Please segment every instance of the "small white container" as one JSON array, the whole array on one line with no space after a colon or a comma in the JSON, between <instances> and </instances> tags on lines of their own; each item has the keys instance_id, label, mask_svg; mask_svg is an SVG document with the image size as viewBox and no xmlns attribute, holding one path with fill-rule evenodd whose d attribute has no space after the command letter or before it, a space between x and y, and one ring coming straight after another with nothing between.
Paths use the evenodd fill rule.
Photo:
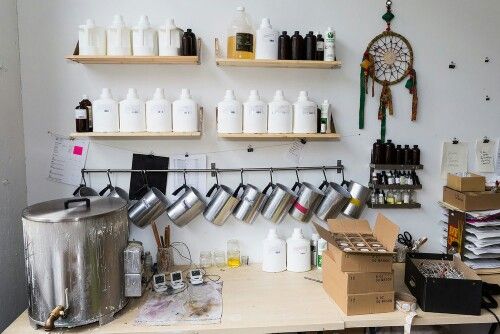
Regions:
<instances>
[{"instance_id":1,"label":"small white container","mask_svg":"<svg viewBox=\"0 0 500 334\"><path fill-rule=\"evenodd\" d=\"M146 102L146 130L149 132L172 132L172 111L171 104L165 97L163 89L157 88L152 99Z\"/></svg>"},{"instance_id":2,"label":"small white container","mask_svg":"<svg viewBox=\"0 0 500 334\"><path fill-rule=\"evenodd\" d=\"M113 22L111 26L107 28L106 32L107 42L107 55L120 56L127 56L132 54L131 41L131 29L126 26L121 15L114 15Z\"/></svg>"},{"instance_id":3,"label":"small white container","mask_svg":"<svg viewBox=\"0 0 500 334\"><path fill-rule=\"evenodd\" d=\"M244 104L243 109L243 132L252 134L253 133L267 133L267 105L262 101L261 101L257 90L251 90L250 95L248 99Z\"/></svg>"},{"instance_id":4,"label":"small white container","mask_svg":"<svg viewBox=\"0 0 500 334\"><path fill-rule=\"evenodd\" d=\"M142 15L139 21L137 26L133 28L132 39L133 56L153 56L158 55L158 44L157 31L152 28L148 18L146 15Z\"/></svg>"},{"instance_id":5,"label":"small white container","mask_svg":"<svg viewBox=\"0 0 500 334\"><path fill-rule=\"evenodd\" d=\"M293 111L292 106L284 97L283 90L277 90L274 97L273 101L269 103L268 120L268 133L292 133L293 129Z\"/></svg>"},{"instance_id":6,"label":"small white container","mask_svg":"<svg viewBox=\"0 0 500 334\"><path fill-rule=\"evenodd\" d=\"M127 98L119 103L120 121L120 132L142 132L146 131L146 126L145 103L139 99L136 89L132 88L129 88Z\"/></svg>"},{"instance_id":7,"label":"small white container","mask_svg":"<svg viewBox=\"0 0 500 334\"><path fill-rule=\"evenodd\" d=\"M191 98L189 89L182 89L181 95L179 99L173 102L172 110L173 130L175 132L197 132L199 120L198 119L198 110L197 103L193 100Z\"/></svg>"},{"instance_id":8,"label":"small white container","mask_svg":"<svg viewBox=\"0 0 500 334\"><path fill-rule=\"evenodd\" d=\"M182 36L184 31L175 25L174 21L175 20L171 18L167 20L166 25L160 28L158 31L159 55L162 56L176 56L181 55L181 48Z\"/></svg>"},{"instance_id":9,"label":"small white container","mask_svg":"<svg viewBox=\"0 0 500 334\"><path fill-rule=\"evenodd\" d=\"M294 272L305 272L311 270L311 252L310 241L305 239L303 236L301 228L294 228L294 231L291 237L287 239L287 270Z\"/></svg>"},{"instance_id":10,"label":"small white container","mask_svg":"<svg viewBox=\"0 0 500 334\"><path fill-rule=\"evenodd\" d=\"M324 34L324 61L334 61L336 57L335 52L336 35L335 31L333 31L331 27L328 27Z\"/></svg>"},{"instance_id":11,"label":"small white container","mask_svg":"<svg viewBox=\"0 0 500 334\"><path fill-rule=\"evenodd\" d=\"M275 273L285 271L286 269L286 242L278 237L276 229L272 227L269 231L266 239L263 240L263 255L262 270L265 272Z\"/></svg>"},{"instance_id":12,"label":"small white container","mask_svg":"<svg viewBox=\"0 0 500 334\"><path fill-rule=\"evenodd\" d=\"M105 29L102 27L96 26L93 19L87 19L85 24L79 26L79 55L106 55L106 36Z\"/></svg>"},{"instance_id":13,"label":"small white container","mask_svg":"<svg viewBox=\"0 0 500 334\"><path fill-rule=\"evenodd\" d=\"M223 101L219 102L217 106L217 129L218 133L242 133L243 125L243 119L242 104L236 100L233 90L226 90L225 96Z\"/></svg>"},{"instance_id":14,"label":"small white container","mask_svg":"<svg viewBox=\"0 0 500 334\"><path fill-rule=\"evenodd\" d=\"M269 18L263 18L261 22L260 28L256 32L256 48L255 59L263 59L274 60L278 59L278 39L279 35L278 31L273 29L270 22Z\"/></svg>"},{"instance_id":15,"label":"small white container","mask_svg":"<svg viewBox=\"0 0 500 334\"><path fill-rule=\"evenodd\" d=\"M99 99L94 101L92 104L93 114L93 132L109 132L113 133L115 132L119 132L119 115L118 102L113 99L109 88L103 88Z\"/></svg>"},{"instance_id":16,"label":"small white container","mask_svg":"<svg viewBox=\"0 0 500 334\"><path fill-rule=\"evenodd\" d=\"M323 251L324 253L327 249L327 241L324 239L320 238L318 241L317 256L317 265L318 269L321 269L323 265Z\"/></svg>"},{"instance_id":17,"label":"small white container","mask_svg":"<svg viewBox=\"0 0 500 334\"><path fill-rule=\"evenodd\" d=\"M306 91L301 91L297 101L294 105L293 133L317 133L317 103L308 100L308 96Z\"/></svg>"}]
</instances>

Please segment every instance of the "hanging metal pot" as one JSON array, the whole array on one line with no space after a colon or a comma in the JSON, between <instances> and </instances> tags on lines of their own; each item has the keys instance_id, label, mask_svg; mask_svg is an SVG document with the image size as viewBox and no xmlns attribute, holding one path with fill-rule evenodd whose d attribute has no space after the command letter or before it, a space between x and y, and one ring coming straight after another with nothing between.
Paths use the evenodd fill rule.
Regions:
<instances>
[{"instance_id":1,"label":"hanging metal pot","mask_svg":"<svg viewBox=\"0 0 500 334\"><path fill-rule=\"evenodd\" d=\"M216 225L220 226L224 224L227 219L231 214L234 208L238 203L239 199L233 196L234 191L230 188L224 185L220 185L218 182L218 173L216 170L216 182L208 192L206 197L211 197L210 201L203 213L206 220ZM213 192L215 194L212 196Z\"/></svg>"},{"instance_id":2,"label":"hanging metal pot","mask_svg":"<svg viewBox=\"0 0 500 334\"><path fill-rule=\"evenodd\" d=\"M340 185L334 182L328 182L325 169L323 171L325 177L325 181L321 184L319 188L324 191L325 196L316 209L315 212L316 217L323 221L336 218L342 211L343 208L348 204L352 197L348 191Z\"/></svg>"},{"instance_id":3,"label":"hanging metal pot","mask_svg":"<svg viewBox=\"0 0 500 334\"><path fill-rule=\"evenodd\" d=\"M182 191L184 191L182 195L167 209L167 214L174 224L181 227L185 225L191 221L202 212L206 208L206 204L204 200L202 195L193 187L187 186L186 181L186 176L184 171L184 185L183 185L172 193L172 195L176 196Z\"/></svg>"},{"instance_id":4,"label":"hanging metal pot","mask_svg":"<svg viewBox=\"0 0 500 334\"><path fill-rule=\"evenodd\" d=\"M343 180L342 186L346 186L351 196L349 203L344 207L342 211L343 215L350 217L354 219L358 219L361 215L371 194L371 189L364 186L351 180L348 182Z\"/></svg>"},{"instance_id":5,"label":"hanging metal pot","mask_svg":"<svg viewBox=\"0 0 500 334\"><path fill-rule=\"evenodd\" d=\"M264 193L260 192L259 189L251 184L243 184L243 169L241 172L241 182L235 191L233 196L239 198L240 201L236 206L233 211L233 216L240 221L248 224L252 224L255 220L259 213L267 197ZM238 194L241 189L243 189L242 196L238 197Z\"/></svg>"}]
</instances>

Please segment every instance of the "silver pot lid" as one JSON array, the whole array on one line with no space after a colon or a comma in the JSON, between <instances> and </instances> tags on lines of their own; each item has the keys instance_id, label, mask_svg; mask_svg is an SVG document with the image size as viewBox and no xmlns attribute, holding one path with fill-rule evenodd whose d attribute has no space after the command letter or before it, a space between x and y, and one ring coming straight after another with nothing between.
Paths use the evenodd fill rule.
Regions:
<instances>
[{"instance_id":1,"label":"silver pot lid","mask_svg":"<svg viewBox=\"0 0 500 334\"><path fill-rule=\"evenodd\" d=\"M119 198L91 196L93 197L74 198L76 197L52 200L35 204L24 209L22 213L22 217L28 220L40 222L48 222L52 223L63 222L74 222L85 219L101 217L127 207L127 202ZM85 199L88 199L90 205L88 208Z\"/></svg>"}]
</instances>

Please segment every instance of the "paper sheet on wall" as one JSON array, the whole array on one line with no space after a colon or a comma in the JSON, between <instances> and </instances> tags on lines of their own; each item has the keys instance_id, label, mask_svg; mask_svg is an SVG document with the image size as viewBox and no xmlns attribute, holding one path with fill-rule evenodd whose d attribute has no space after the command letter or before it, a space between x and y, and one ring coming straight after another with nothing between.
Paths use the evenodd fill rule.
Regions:
<instances>
[{"instance_id":1,"label":"paper sheet on wall","mask_svg":"<svg viewBox=\"0 0 500 334\"><path fill-rule=\"evenodd\" d=\"M468 148L467 144L461 143L454 144L450 142L445 142L447 143L443 143L443 148L441 170L441 175L443 179L446 179L448 173L464 173L468 171Z\"/></svg>"},{"instance_id":2,"label":"paper sheet on wall","mask_svg":"<svg viewBox=\"0 0 500 334\"><path fill-rule=\"evenodd\" d=\"M299 140L295 141L294 141L287 152L287 159L291 161L297 165L299 165L302 152L304 150L305 144L303 143Z\"/></svg>"},{"instance_id":3,"label":"paper sheet on wall","mask_svg":"<svg viewBox=\"0 0 500 334\"><path fill-rule=\"evenodd\" d=\"M483 172L490 173L495 172L495 153L494 151L496 143L495 141L490 141L484 144L483 140L478 140L476 143L476 163L477 165L476 170L479 172Z\"/></svg>"},{"instance_id":4,"label":"paper sheet on wall","mask_svg":"<svg viewBox=\"0 0 500 334\"><path fill-rule=\"evenodd\" d=\"M56 137L55 140L50 166L48 179L51 181L61 183L77 186L81 183L81 169L85 167L86 160L89 146L89 139L71 139L60 137Z\"/></svg>"},{"instance_id":5,"label":"paper sheet on wall","mask_svg":"<svg viewBox=\"0 0 500 334\"><path fill-rule=\"evenodd\" d=\"M203 154L197 155L190 155L186 157L185 155L178 155L170 156L169 169L203 169L207 168L207 156ZM205 194L207 191L207 173L186 173L186 180L188 185L196 188L200 193ZM184 184L184 178L183 173L168 173L167 185L169 194Z\"/></svg>"}]
</instances>

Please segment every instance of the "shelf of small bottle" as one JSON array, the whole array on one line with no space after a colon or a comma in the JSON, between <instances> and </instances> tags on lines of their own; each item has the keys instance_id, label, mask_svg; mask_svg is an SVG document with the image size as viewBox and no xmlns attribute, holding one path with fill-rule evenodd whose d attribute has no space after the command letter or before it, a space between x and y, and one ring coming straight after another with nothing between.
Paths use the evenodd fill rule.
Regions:
<instances>
[{"instance_id":1,"label":"shelf of small bottle","mask_svg":"<svg viewBox=\"0 0 500 334\"><path fill-rule=\"evenodd\" d=\"M201 61L201 40L199 37L197 40L197 56L116 56L104 55L100 56L88 55L78 55L78 46L75 50L74 55L66 56L65 59L84 64L167 64L190 65L200 65Z\"/></svg>"},{"instance_id":2,"label":"shelf of small bottle","mask_svg":"<svg viewBox=\"0 0 500 334\"><path fill-rule=\"evenodd\" d=\"M376 185L369 183L369 187L373 189L379 189L383 190L387 189L394 190L418 190L422 189L422 185L408 185L394 184L390 185L382 184L374 184Z\"/></svg>"},{"instance_id":3,"label":"shelf of small bottle","mask_svg":"<svg viewBox=\"0 0 500 334\"><path fill-rule=\"evenodd\" d=\"M417 209L421 208L421 204L414 202L416 203L400 204L375 204L369 203L367 204L369 208L376 209Z\"/></svg>"},{"instance_id":4,"label":"shelf of small bottle","mask_svg":"<svg viewBox=\"0 0 500 334\"><path fill-rule=\"evenodd\" d=\"M180 138L197 138L201 137L201 132L75 132L70 134L70 138L89 138L112 139L122 139L131 138L135 139L146 138L173 138L171 139Z\"/></svg>"},{"instance_id":5,"label":"shelf of small bottle","mask_svg":"<svg viewBox=\"0 0 500 334\"><path fill-rule=\"evenodd\" d=\"M424 168L424 166L422 165L409 165L389 164L370 164L370 168L372 168L376 170L420 170Z\"/></svg>"},{"instance_id":6,"label":"shelf of small bottle","mask_svg":"<svg viewBox=\"0 0 500 334\"><path fill-rule=\"evenodd\" d=\"M218 133L219 138L239 140L293 140L297 139L314 140L340 140L341 136L337 133L313 133L309 134L299 133L282 133L284 134L270 133L252 134L244 133Z\"/></svg>"}]
</instances>

